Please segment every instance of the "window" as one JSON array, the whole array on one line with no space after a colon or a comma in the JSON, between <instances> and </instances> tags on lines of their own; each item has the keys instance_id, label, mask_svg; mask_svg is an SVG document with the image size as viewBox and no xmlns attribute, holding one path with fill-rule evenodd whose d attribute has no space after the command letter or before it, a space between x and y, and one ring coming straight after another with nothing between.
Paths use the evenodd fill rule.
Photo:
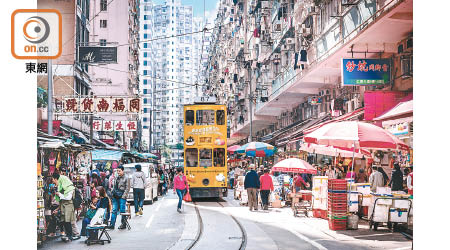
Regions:
<instances>
[{"instance_id":1,"label":"window","mask_svg":"<svg viewBox=\"0 0 450 250\"><path fill-rule=\"evenodd\" d=\"M144 39L147 39L148 38L148 34L145 33L144 35Z\"/></svg>"},{"instance_id":2,"label":"window","mask_svg":"<svg viewBox=\"0 0 450 250\"><path fill-rule=\"evenodd\" d=\"M144 72L144 75L148 75L148 71L146 70L142 71Z\"/></svg>"},{"instance_id":3,"label":"window","mask_svg":"<svg viewBox=\"0 0 450 250\"><path fill-rule=\"evenodd\" d=\"M197 167L198 165L198 152L197 148L188 148L185 150L186 162L186 166L189 167ZM187 139L187 140L188 141L190 138Z\"/></svg>"},{"instance_id":4,"label":"window","mask_svg":"<svg viewBox=\"0 0 450 250\"><path fill-rule=\"evenodd\" d=\"M144 57L148 57L148 53L146 52L144 52Z\"/></svg>"},{"instance_id":5,"label":"window","mask_svg":"<svg viewBox=\"0 0 450 250\"><path fill-rule=\"evenodd\" d=\"M148 48L148 43L144 43L144 48Z\"/></svg>"},{"instance_id":6,"label":"window","mask_svg":"<svg viewBox=\"0 0 450 250\"><path fill-rule=\"evenodd\" d=\"M218 110L216 113L216 119L217 125L224 125L225 123L225 112L222 110Z\"/></svg>"},{"instance_id":7,"label":"window","mask_svg":"<svg viewBox=\"0 0 450 250\"><path fill-rule=\"evenodd\" d=\"M145 86L146 85L148 84L148 80L144 80L143 82Z\"/></svg>"},{"instance_id":8,"label":"window","mask_svg":"<svg viewBox=\"0 0 450 250\"><path fill-rule=\"evenodd\" d=\"M148 29L148 25L146 24L144 24L144 29L147 30Z\"/></svg>"},{"instance_id":9,"label":"window","mask_svg":"<svg viewBox=\"0 0 450 250\"><path fill-rule=\"evenodd\" d=\"M147 89L144 89L143 92L143 94L148 94L148 93Z\"/></svg>"},{"instance_id":10,"label":"window","mask_svg":"<svg viewBox=\"0 0 450 250\"><path fill-rule=\"evenodd\" d=\"M145 122L149 121L148 120L148 118L144 117L143 120Z\"/></svg>"},{"instance_id":11,"label":"window","mask_svg":"<svg viewBox=\"0 0 450 250\"><path fill-rule=\"evenodd\" d=\"M100 46L106 46L107 41L105 40L107 39L100 39Z\"/></svg>"},{"instance_id":12,"label":"window","mask_svg":"<svg viewBox=\"0 0 450 250\"><path fill-rule=\"evenodd\" d=\"M144 20L148 20L148 15L144 15Z\"/></svg>"},{"instance_id":13,"label":"window","mask_svg":"<svg viewBox=\"0 0 450 250\"><path fill-rule=\"evenodd\" d=\"M148 103L148 99L146 98L144 98L144 104L147 104Z\"/></svg>"},{"instance_id":14,"label":"window","mask_svg":"<svg viewBox=\"0 0 450 250\"><path fill-rule=\"evenodd\" d=\"M147 66L148 61L143 61L143 65L146 66Z\"/></svg>"},{"instance_id":15,"label":"window","mask_svg":"<svg viewBox=\"0 0 450 250\"><path fill-rule=\"evenodd\" d=\"M100 28L107 28L107 20L100 20Z\"/></svg>"},{"instance_id":16,"label":"window","mask_svg":"<svg viewBox=\"0 0 450 250\"><path fill-rule=\"evenodd\" d=\"M215 148L214 151L214 166L219 167L223 167L225 166L224 161L225 163L225 149L221 148Z\"/></svg>"},{"instance_id":17,"label":"window","mask_svg":"<svg viewBox=\"0 0 450 250\"><path fill-rule=\"evenodd\" d=\"M192 110L187 110L185 114L185 118L186 124L187 125L189 126L194 125L194 111Z\"/></svg>"},{"instance_id":18,"label":"window","mask_svg":"<svg viewBox=\"0 0 450 250\"><path fill-rule=\"evenodd\" d=\"M214 110L197 110L196 117L197 117L196 121L197 125L214 125Z\"/></svg>"},{"instance_id":19,"label":"window","mask_svg":"<svg viewBox=\"0 0 450 250\"><path fill-rule=\"evenodd\" d=\"M213 150L204 148L205 149L200 149L200 167L211 167L212 165L212 151Z\"/></svg>"},{"instance_id":20,"label":"window","mask_svg":"<svg viewBox=\"0 0 450 250\"><path fill-rule=\"evenodd\" d=\"M144 108L144 113L148 113L149 108L148 110L148 108Z\"/></svg>"},{"instance_id":21,"label":"window","mask_svg":"<svg viewBox=\"0 0 450 250\"><path fill-rule=\"evenodd\" d=\"M101 11L107 11L107 7L108 3L107 5L107 0L101 0L100 3L100 7Z\"/></svg>"}]
</instances>

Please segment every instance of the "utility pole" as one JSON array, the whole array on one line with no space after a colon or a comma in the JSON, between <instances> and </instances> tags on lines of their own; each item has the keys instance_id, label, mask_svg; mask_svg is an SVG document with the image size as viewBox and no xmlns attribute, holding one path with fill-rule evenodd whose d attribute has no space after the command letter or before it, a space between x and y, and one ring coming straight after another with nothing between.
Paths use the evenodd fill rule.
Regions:
<instances>
[{"instance_id":1,"label":"utility pole","mask_svg":"<svg viewBox=\"0 0 450 250\"><path fill-rule=\"evenodd\" d=\"M48 134L52 136L53 134L53 107L52 103L53 95L53 84L52 65L52 61L50 58L48 61L48 68L47 66L48 74L48 99L47 112L48 130Z\"/></svg>"},{"instance_id":2,"label":"utility pole","mask_svg":"<svg viewBox=\"0 0 450 250\"><path fill-rule=\"evenodd\" d=\"M252 72L250 63L248 63L249 77L249 106L250 124L250 131L249 142L252 142L253 139L252 138L252 104L253 100L252 87L252 80L251 76Z\"/></svg>"},{"instance_id":3,"label":"utility pole","mask_svg":"<svg viewBox=\"0 0 450 250\"><path fill-rule=\"evenodd\" d=\"M94 113L90 114L89 125L90 123L90 143L92 146L93 142L93 114ZM92 97L93 96L93 92L90 92L90 96Z\"/></svg>"}]
</instances>

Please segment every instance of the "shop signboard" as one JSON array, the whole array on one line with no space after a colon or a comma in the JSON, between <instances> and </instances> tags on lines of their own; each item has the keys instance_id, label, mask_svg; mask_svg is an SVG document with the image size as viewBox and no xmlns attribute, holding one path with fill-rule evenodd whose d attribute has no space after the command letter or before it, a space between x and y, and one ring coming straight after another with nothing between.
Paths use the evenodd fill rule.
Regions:
<instances>
[{"instance_id":1,"label":"shop signboard","mask_svg":"<svg viewBox=\"0 0 450 250\"><path fill-rule=\"evenodd\" d=\"M106 64L117 63L117 47L105 46L82 46L78 48L78 61L79 63L90 64Z\"/></svg>"},{"instance_id":2,"label":"shop signboard","mask_svg":"<svg viewBox=\"0 0 450 250\"><path fill-rule=\"evenodd\" d=\"M126 132L137 131L137 121L118 121L98 120L94 120L92 124L94 132L95 131L124 131Z\"/></svg>"},{"instance_id":3,"label":"shop signboard","mask_svg":"<svg viewBox=\"0 0 450 250\"><path fill-rule=\"evenodd\" d=\"M361 86L372 85L382 85L390 83L391 77L391 64L390 59L350 59L343 59L341 71L342 71L342 86L353 86L357 85Z\"/></svg>"},{"instance_id":4,"label":"shop signboard","mask_svg":"<svg viewBox=\"0 0 450 250\"><path fill-rule=\"evenodd\" d=\"M140 98L136 96L132 97L120 96L110 96L106 97L98 96L63 96L62 109L62 113L68 113L72 114L79 113L139 113L141 110L141 102Z\"/></svg>"},{"instance_id":5,"label":"shop signboard","mask_svg":"<svg viewBox=\"0 0 450 250\"><path fill-rule=\"evenodd\" d=\"M394 124L390 125L386 127L387 130L394 135L405 135L409 133L409 123L407 122L402 122L404 123Z\"/></svg>"},{"instance_id":6,"label":"shop signboard","mask_svg":"<svg viewBox=\"0 0 450 250\"><path fill-rule=\"evenodd\" d=\"M60 134L61 120L53 120L53 128L52 126L53 131L53 135L56 136ZM46 120L42 120L41 124L41 128L44 133L48 133L48 121Z\"/></svg>"}]
</instances>

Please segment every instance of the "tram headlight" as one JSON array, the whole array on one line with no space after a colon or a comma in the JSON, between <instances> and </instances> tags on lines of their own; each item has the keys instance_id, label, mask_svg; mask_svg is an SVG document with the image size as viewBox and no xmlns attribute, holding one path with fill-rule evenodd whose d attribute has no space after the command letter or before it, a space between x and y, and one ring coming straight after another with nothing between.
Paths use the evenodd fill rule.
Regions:
<instances>
[{"instance_id":1,"label":"tram headlight","mask_svg":"<svg viewBox=\"0 0 450 250\"><path fill-rule=\"evenodd\" d=\"M223 182L225 179L225 175L224 177L223 173L219 173L216 177L216 180L219 182Z\"/></svg>"}]
</instances>

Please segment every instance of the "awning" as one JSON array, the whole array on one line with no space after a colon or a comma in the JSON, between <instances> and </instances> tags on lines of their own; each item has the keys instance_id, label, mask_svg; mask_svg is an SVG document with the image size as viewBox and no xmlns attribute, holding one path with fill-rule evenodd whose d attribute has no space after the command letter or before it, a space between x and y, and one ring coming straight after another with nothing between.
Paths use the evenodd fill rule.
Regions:
<instances>
[{"instance_id":1,"label":"awning","mask_svg":"<svg viewBox=\"0 0 450 250\"><path fill-rule=\"evenodd\" d=\"M374 120L387 120L391 118L408 115L409 113L412 117L413 111L413 100L409 100L411 101L401 102L398 104L393 108L389 110L380 116L373 119Z\"/></svg>"},{"instance_id":2,"label":"awning","mask_svg":"<svg viewBox=\"0 0 450 250\"><path fill-rule=\"evenodd\" d=\"M310 133L327 124L335 122L344 121L348 121L356 119L361 115L364 114L364 108L360 108L352 112L338 117L332 120L327 121L314 126L310 128L304 130L303 133L306 134Z\"/></svg>"},{"instance_id":3,"label":"awning","mask_svg":"<svg viewBox=\"0 0 450 250\"><path fill-rule=\"evenodd\" d=\"M117 161L121 160L122 156L124 152L123 151L111 150L105 150L95 149L97 150L92 150L92 160L110 160Z\"/></svg>"}]
</instances>

